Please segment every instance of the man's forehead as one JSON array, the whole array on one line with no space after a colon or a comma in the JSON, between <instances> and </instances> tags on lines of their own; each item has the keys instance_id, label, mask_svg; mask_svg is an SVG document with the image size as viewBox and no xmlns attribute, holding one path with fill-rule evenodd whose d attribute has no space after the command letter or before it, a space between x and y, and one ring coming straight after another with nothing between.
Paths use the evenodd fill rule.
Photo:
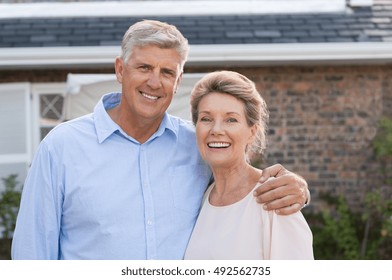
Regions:
<instances>
[{"instance_id":1,"label":"man's forehead","mask_svg":"<svg viewBox=\"0 0 392 280\"><path fill-rule=\"evenodd\" d=\"M146 46L144 47L135 47L131 53L132 60L133 59L138 61L142 60L149 61L153 61L158 60L158 62L162 61L166 64L170 64L174 65L181 64L181 58L180 54L175 50L177 49L167 48L162 48L154 46Z\"/></svg>"}]
</instances>

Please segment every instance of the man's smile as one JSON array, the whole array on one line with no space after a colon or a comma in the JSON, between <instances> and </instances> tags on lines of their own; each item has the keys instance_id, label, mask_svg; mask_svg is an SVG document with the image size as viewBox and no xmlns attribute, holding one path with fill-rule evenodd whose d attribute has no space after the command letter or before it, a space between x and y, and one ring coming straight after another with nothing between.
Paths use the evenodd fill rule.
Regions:
<instances>
[{"instance_id":1,"label":"man's smile","mask_svg":"<svg viewBox=\"0 0 392 280\"><path fill-rule=\"evenodd\" d=\"M144 97L151 100L156 100L160 97L150 95L144 92L140 91L140 94Z\"/></svg>"}]
</instances>

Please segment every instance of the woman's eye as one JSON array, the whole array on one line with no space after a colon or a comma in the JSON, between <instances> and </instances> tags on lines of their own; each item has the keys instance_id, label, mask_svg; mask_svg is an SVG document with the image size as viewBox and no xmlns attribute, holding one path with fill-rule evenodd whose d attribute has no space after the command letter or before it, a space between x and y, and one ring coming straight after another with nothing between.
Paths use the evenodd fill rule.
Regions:
<instances>
[{"instance_id":1,"label":"woman's eye","mask_svg":"<svg viewBox=\"0 0 392 280\"><path fill-rule=\"evenodd\" d=\"M204 117L200 118L200 121L203 122L209 122L210 120L211 119L207 117Z\"/></svg>"},{"instance_id":2,"label":"woman's eye","mask_svg":"<svg viewBox=\"0 0 392 280\"><path fill-rule=\"evenodd\" d=\"M227 121L230 123L234 123L237 122L237 119L233 118L229 118Z\"/></svg>"}]
</instances>

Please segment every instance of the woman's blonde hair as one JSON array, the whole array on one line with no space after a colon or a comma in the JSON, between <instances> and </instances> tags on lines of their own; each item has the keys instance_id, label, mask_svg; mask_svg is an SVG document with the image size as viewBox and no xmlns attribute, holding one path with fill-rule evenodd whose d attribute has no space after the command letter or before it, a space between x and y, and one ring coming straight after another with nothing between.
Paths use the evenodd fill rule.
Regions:
<instances>
[{"instance_id":1,"label":"woman's blonde hair","mask_svg":"<svg viewBox=\"0 0 392 280\"><path fill-rule=\"evenodd\" d=\"M251 146L246 150L248 157L251 152L262 153L266 147L267 142L266 138L269 115L266 103L257 90L253 81L239 73L231 71L216 71L206 75L197 82L191 93L191 108L192 120L195 126L196 125L199 113L198 108L200 102L203 97L213 92L216 92L230 95L241 101L244 105L245 114L247 123L250 127L254 125L256 126L256 134L255 139Z\"/></svg>"}]
</instances>

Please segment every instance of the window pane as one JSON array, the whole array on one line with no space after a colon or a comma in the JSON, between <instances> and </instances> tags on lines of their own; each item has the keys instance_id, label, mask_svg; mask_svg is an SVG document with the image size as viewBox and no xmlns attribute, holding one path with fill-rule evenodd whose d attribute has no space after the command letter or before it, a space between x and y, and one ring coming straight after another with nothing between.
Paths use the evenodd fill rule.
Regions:
<instances>
[{"instance_id":1,"label":"window pane","mask_svg":"<svg viewBox=\"0 0 392 280\"><path fill-rule=\"evenodd\" d=\"M0 104L4 104L0 108L0 155L2 154L27 153L26 142L27 141L26 132L26 107L25 92L21 90L9 88L0 88Z\"/></svg>"},{"instance_id":2,"label":"window pane","mask_svg":"<svg viewBox=\"0 0 392 280\"><path fill-rule=\"evenodd\" d=\"M49 94L40 94L40 139L42 140L49 132L52 129L63 120L63 113L64 97L60 94L51 93Z\"/></svg>"},{"instance_id":3,"label":"window pane","mask_svg":"<svg viewBox=\"0 0 392 280\"><path fill-rule=\"evenodd\" d=\"M58 120L62 119L62 114L63 102L64 100L61 94L43 94L41 95L40 96L40 114L41 118L45 119Z\"/></svg>"},{"instance_id":4,"label":"window pane","mask_svg":"<svg viewBox=\"0 0 392 280\"><path fill-rule=\"evenodd\" d=\"M41 140L45 138L46 136L54 127L41 127L40 130L40 134Z\"/></svg>"}]
</instances>

